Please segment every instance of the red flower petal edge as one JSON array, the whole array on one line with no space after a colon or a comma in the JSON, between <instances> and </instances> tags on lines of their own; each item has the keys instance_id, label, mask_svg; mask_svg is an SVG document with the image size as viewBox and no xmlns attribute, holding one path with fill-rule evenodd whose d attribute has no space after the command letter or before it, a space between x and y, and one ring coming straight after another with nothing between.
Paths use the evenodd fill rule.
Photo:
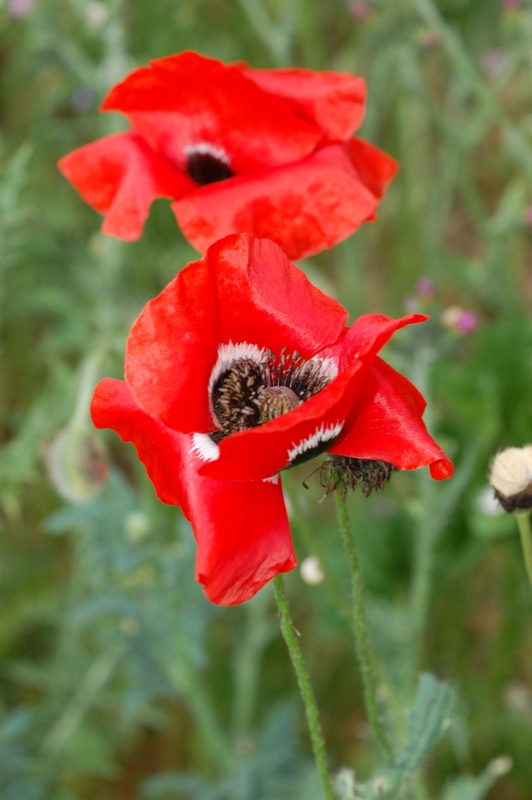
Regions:
<instances>
[{"instance_id":1,"label":"red flower petal edge","mask_svg":"<svg viewBox=\"0 0 532 800\"><path fill-rule=\"evenodd\" d=\"M152 201L158 197L171 197L176 218L186 237L201 253L226 234L244 232L271 239L283 247L290 258L301 258L330 247L353 233L362 223L375 219L376 209L398 166L394 160L377 148L351 136L364 117L365 81L350 74L296 69L278 70L254 70L244 65L228 65L190 51L151 62L149 66L134 71L112 89L104 101L101 110L125 113L133 129L129 133L108 137L74 151L59 162L59 168L87 202L105 216L103 232L128 240L139 238Z\"/></svg>"},{"instance_id":2,"label":"red flower petal edge","mask_svg":"<svg viewBox=\"0 0 532 800\"><path fill-rule=\"evenodd\" d=\"M346 310L318 290L273 242L242 234L228 236L211 247L203 259L186 267L157 298L149 302L132 328L127 347L125 382L105 378L96 389L91 409L95 426L113 428L123 440L133 442L161 501L180 505L193 527L198 545L196 574L210 600L223 604L243 603L276 574L294 568L295 562L278 471L326 451L358 459L381 460L407 470L429 465L434 479L451 477L453 465L429 435L422 420L425 402L414 386L377 356L379 351L399 328L424 321L426 316L412 313L396 321L380 314L367 314L346 328ZM272 416L261 416L266 409L276 409Z\"/></svg>"},{"instance_id":3,"label":"red flower petal edge","mask_svg":"<svg viewBox=\"0 0 532 800\"><path fill-rule=\"evenodd\" d=\"M196 578L203 586L207 597L214 603L226 605L241 603L249 599L276 574L293 569L296 564L280 482L242 482L218 481L200 476L197 471L199 460L191 451L191 436L177 433L144 412L137 406L125 382L107 378L100 382L96 388L91 407L92 419L97 428L113 428L122 440L133 442L161 501L172 504L180 504L185 515L191 522L197 542Z\"/></svg>"}]
</instances>

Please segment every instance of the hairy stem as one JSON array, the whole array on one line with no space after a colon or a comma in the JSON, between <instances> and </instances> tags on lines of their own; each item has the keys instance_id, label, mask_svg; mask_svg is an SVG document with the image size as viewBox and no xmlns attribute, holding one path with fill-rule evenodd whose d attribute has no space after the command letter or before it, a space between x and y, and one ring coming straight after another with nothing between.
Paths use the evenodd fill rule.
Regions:
<instances>
[{"instance_id":1,"label":"hairy stem","mask_svg":"<svg viewBox=\"0 0 532 800\"><path fill-rule=\"evenodd\" d=\"M520 534L523 553L527 575L532 588L532 532L530 522L530 512L525 513L516 513L516 517Z\"/></svg>"},{"instance_id":2,"label":"hairy stem","mask_svg":"<svg viewBox=\"0 0 532 800\"><path fill-rule=\"evenodd\" d=\"M367 629L365 611L365 591L364 582L348 512L346 502L342 495L341 491L337 491L336 497L338 516L341 534L346 554L351 576L353 603L352 619L357 653L360 666L365 702L369 721L376 739L388 761L393 762L392 748L379 714L377 695L378 679L378 672Z\"/></svg>"},{"instance_id":3,"label":"hairy stem","mask_svg":"<svg viewBox=\"0 0 532 800\"><path fill-rule=\"evenodd\" d=\"M311 685L291 618L282 575L278 574L273 581L274 590L279 612L282 635L287 646L305 708L315 760L326 800L334 800L334 792L326 754L325 743L320 721L316 700Z\"/></svg>"}]
</instances>

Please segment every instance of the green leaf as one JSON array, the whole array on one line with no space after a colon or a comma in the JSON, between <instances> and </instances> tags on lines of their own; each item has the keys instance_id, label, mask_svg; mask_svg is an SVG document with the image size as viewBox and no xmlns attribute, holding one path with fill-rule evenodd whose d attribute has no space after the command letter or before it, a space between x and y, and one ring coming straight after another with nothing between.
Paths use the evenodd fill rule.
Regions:
<instances>
[{"instance_id":1,"label":"green leaf","mask_svg":"<svg viewBox=\"0 0 532 800\"><path fill-rule=\"evenodd\" d=\"M483 800L488 792L499 778L510 770L512 766L512 761L507 757L503 756L492 761L481 775L476 777L470 776L461 776L449 783L440 800Z\"/></svg>"},{"instance_id":2,"label":"green leaf","mask_svg":"<svg viewBox=\"0 0 532 800\"><path fill-rule=\"evenodd\" d=\"M440 681L433 676L425 673L420 676L415 704L408 721L407 738L405 747L396 764L395 769L403 775L412 774L420 765L432 748L444 728L448 724L449 716L453 702L453 694L448 685Z\"/></svg>"}]
</instances>

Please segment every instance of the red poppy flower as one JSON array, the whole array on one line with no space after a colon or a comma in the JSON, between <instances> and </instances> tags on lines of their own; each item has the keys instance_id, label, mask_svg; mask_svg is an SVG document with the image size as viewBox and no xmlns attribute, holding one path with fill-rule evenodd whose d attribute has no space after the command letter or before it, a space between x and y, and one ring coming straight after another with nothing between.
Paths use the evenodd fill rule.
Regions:
<instances>
[{"instance_id":1,"label":"red poppy flower","mask_svg":"<svg viewBox=\"0 0 532 800\"><path fill-rule=\"evenodd\" d=\"M229 66L191 51L150 62L150 66L137 69L112 89L103 102L101 110L123 112L133 127L130 131L105 138L74 151L59 161L59 168L89 204L105 216L102 231L126 240L139 239L152 202L156 197L171 197L177 221L187 239L201 252L226 234L242 232L275 240L291 258L300 258L325 249L350 235L364 222L374 220L376 208L398 165L391 157L353 134L363 119L366 82L354 75L298 69L254 70L243 64Z\"/></svg>"},{"instance_id":2,"label":"red poppy flower","mask_svg":"<svg viewBox=\"0 0 532 800\"><path fill-rule=\"evenodd\" d=\"M130 333L126 353L125 382L107 378L97 386L91 408L95 426L113 428L123 440L133 442L159 497L164 503L179 504L192 525L198 543L197 576L210 600L224 605L246 601L271 578L296 566L279 477L280 471L325 451L353 458L384 461L404 470L428 465L436 480L451 477L453 466L426 430L421 418L426 403L413 385L376 355L397 329L427 318L414 313L397 320L376 314L365 315L346 328L347 312L335 301L315 288L274 242L233 234L212 246L202 260L189 265L141 312Z\"/></svg>"}]
</instances>

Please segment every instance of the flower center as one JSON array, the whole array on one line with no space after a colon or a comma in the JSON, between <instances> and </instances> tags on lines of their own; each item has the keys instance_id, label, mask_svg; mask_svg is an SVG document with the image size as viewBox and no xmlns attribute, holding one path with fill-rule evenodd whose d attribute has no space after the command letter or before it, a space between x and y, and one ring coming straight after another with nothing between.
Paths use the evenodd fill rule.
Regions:
<instances>
[{"instance_id":1,"label":"flower center","mask_svg":"<svg viewBox=\"0 0 532 800\"><path fill-rule=\"evenodd\" d=\"M265 352L260 360L245 356L235 358L228 367L217 378L213 385L211 395L212 405L220 430L212 435L217 441L233 433L263 424L292 410L321 390L330 382L331 376L323 373L323 362L316 360L304 360L295 352L288 356L283 349L279 358L270 352Z\"/></svg>"},{"instance_id":2,"label":"flower center","mask_svg":"<svg viewBox=\"0 0 532 800\"><path fill-rule=\"evenodd\" d=\"M223 151L205 144L200 144L186 150L186 170L189 176L197 183L201 186L225 180L234 176L229 164L229 161Z\"/></svg>"}]
</instances>

